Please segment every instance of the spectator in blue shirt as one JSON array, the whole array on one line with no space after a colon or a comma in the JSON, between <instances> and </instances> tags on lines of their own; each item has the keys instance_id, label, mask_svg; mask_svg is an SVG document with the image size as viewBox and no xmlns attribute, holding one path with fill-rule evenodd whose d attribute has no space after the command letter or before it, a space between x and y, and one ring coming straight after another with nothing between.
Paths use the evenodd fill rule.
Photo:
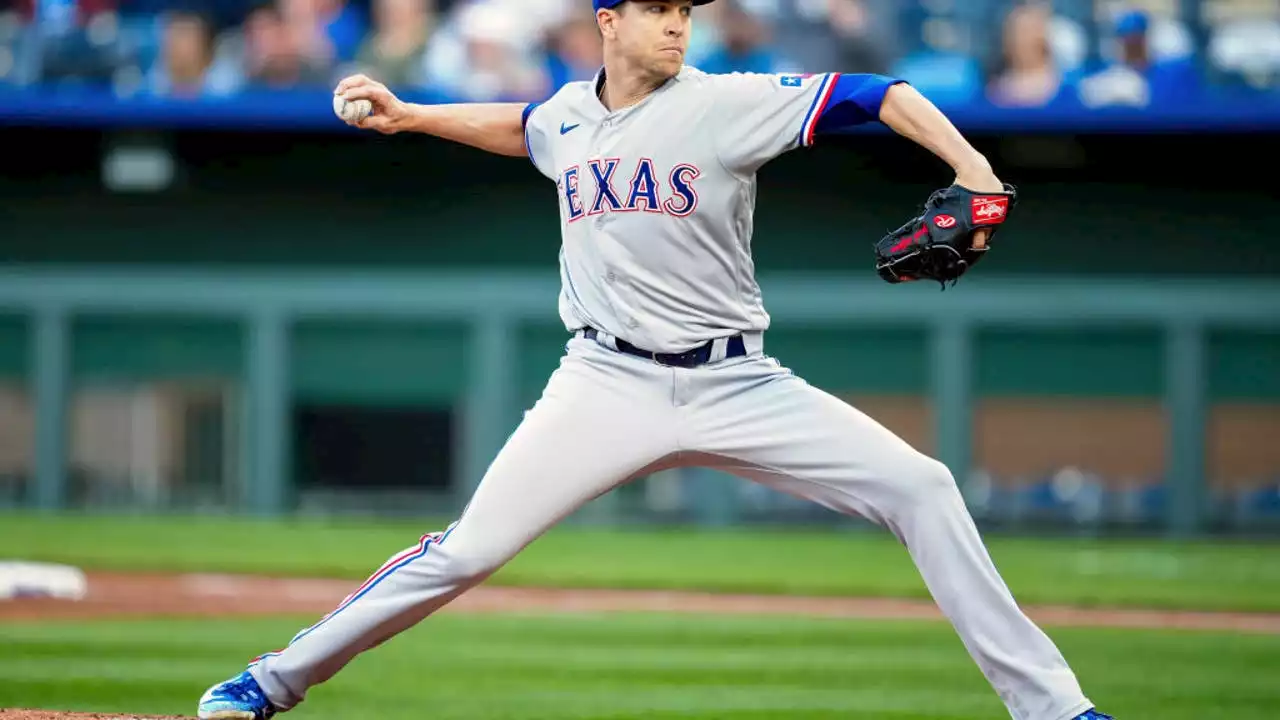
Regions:
<instances>
[{"instance_id":1,"label":"spectator in blue shirt","mask_svg":"<svg viewBox=\"0 0 1280 720\"><path fill-rule=\"evenodd\" d=\"M319 62L330 63L346 63L353 60L368 30L368 20L363 11L354 4L343 0L279 0L281 11L292 31L299 34L303 52Z\"/></svg>"},{"instance_id":2,"label":"spectator in blue shirt","mask_svg":"<svg viewBox=\"0 0 1280 720\"><path fill-rule=\"evenodd\" d=\"M734 72L773 73L782 71L780 59L771 44L768 27L758 18L746 11L737 0L722 0L719 45L697 64L700 70L710 73L730 73Z\"/></svg>"},{"instance_id":3,"label":"spectator in blue shirt","mask_svg":"<svg viewBox=\"0 0 1280 720\"><path fill-rule=\"evenodd\" d=\"M1116 34L1119 45L1119 59L1109 67L1082 80L1080 88L1080 99L1089 107L1122 105L1136 107L1195 102L1202 87L1200 76L1191 57L1159 59L1152 56L1148 39L1149 19L1143 11L1132 11L1120 16L1116 26Z\"/></svg>"},{"instance_id":4,"label":"spectator in blue shirt","mask_svg":"<svg viewBox=\"0 0 1280 720\"><path fill-rule=\"evenodd\" d=\"M569 82L591 80L603 65L602 44L594 13L575 13L563 23L548 33L546 59L551 88L557 89Z\"/></svg>"}]
</instances>

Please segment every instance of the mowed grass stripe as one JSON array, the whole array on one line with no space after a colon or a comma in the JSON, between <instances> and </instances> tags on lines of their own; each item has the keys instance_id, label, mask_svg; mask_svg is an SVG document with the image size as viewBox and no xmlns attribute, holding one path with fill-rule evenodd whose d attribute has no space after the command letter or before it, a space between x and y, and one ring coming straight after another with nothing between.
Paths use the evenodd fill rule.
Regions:
<instances>
[{"instance_id":1,"label":"mowed grass stripe","mask_svg":"<svg viewBox=\"0 0 1280 720\"><path fill-rule=\"evenodd\" d=\"M941 623L876 622L790 618L706 618L666 615L516 617L439 615L361 657L330 682L317 687L291 718L322 720L357 717L492 720L586 719L713 720L849 718L989 720L1007 715L950 628ZM208 621L51 622L0 626L0 707L35 706L113 712L190 714L203 687L236 671L253 655L286 642L307 618ZM1092 696L1120 718L1271 720L1280 698L1274 679L1280 637L1198 632L1062 629L1053 633Z\"/></svg>"}]
</instances>

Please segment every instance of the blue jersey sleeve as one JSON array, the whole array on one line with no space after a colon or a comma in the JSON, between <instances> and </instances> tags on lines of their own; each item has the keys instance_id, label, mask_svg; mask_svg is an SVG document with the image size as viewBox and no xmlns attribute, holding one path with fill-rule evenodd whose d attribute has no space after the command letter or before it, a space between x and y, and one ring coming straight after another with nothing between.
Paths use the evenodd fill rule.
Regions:
<instances>
[{"instance_id":1,"label":"blue jersey sleeve","mask_svg":"<svg viewBox=\"0 0 1280 720\"><path fill-rule=\"evenodd\" d=\"M540 114L536 112L543 105L539 103L530 103L522 110L522 122L526 151L531 161L543 175L551 179L555 179L555 172L552 160L551 136L540 124Z\"/></svg>"},{"instance_id":2,"label":"blue jersey sleeve","mask_svg":"<svg viewBox=\"0 0 1280 720\"><path fill-rule=\"evenodd\" d=\"M828 98L819 110L812 124L805 144L812 144L814 136L839 133L869 122L878 121L880 108L888 89L894 85L905 81L887 76L872 74L839 74L835 78Z\"/></svg>"}]
</instances>

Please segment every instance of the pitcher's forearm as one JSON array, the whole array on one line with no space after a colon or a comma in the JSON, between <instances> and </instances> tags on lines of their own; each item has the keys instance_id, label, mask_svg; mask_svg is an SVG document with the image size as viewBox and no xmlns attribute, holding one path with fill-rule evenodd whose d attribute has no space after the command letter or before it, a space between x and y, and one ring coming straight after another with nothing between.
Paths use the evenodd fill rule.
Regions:
<instances>
[{"instance_id":1,"label":"pitcher's forearm","mask_svg":"<svg viewBox=\"0 0 1280 720\"><path fill-rule=\"evenodd\" d=\"M904 83L892 87L886 92L880 111L880 121L899 134L930 151L953 168L959 175L976 171L990 171L988 161L961 134L943 113L915 89Z\"/></svg>"},{"instance_id":2,"label":"pitcher's forearm","mask_svg":"<svg viewBox=\"0 0 1280 720\"><path fill-rule=\"evenodd\" d=\"M407 104L401 130L427 134L479 148L497 154L512 156L526 156L522 115L525 105L520 103L469 103L463 104L425 105Z\"/></svg>"}]
</instances>

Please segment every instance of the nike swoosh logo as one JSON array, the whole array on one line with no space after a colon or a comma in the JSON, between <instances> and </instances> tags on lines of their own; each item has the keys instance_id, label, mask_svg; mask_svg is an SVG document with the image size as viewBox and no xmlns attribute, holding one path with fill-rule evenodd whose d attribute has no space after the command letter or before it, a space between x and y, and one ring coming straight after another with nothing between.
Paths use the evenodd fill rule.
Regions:
<instances>
[{"instance_id":1,"label":"nike swoosh logo","mask_svg":"<svg viewBox=\"0 0 1280 720\"><path fill-rule=\"evenodd\" d=\"M560 128L560 134L564 135L573 130L577 128L581 124L575 124L570 126L566 126L563 122Z\"/></svg>"}]
</instances>

